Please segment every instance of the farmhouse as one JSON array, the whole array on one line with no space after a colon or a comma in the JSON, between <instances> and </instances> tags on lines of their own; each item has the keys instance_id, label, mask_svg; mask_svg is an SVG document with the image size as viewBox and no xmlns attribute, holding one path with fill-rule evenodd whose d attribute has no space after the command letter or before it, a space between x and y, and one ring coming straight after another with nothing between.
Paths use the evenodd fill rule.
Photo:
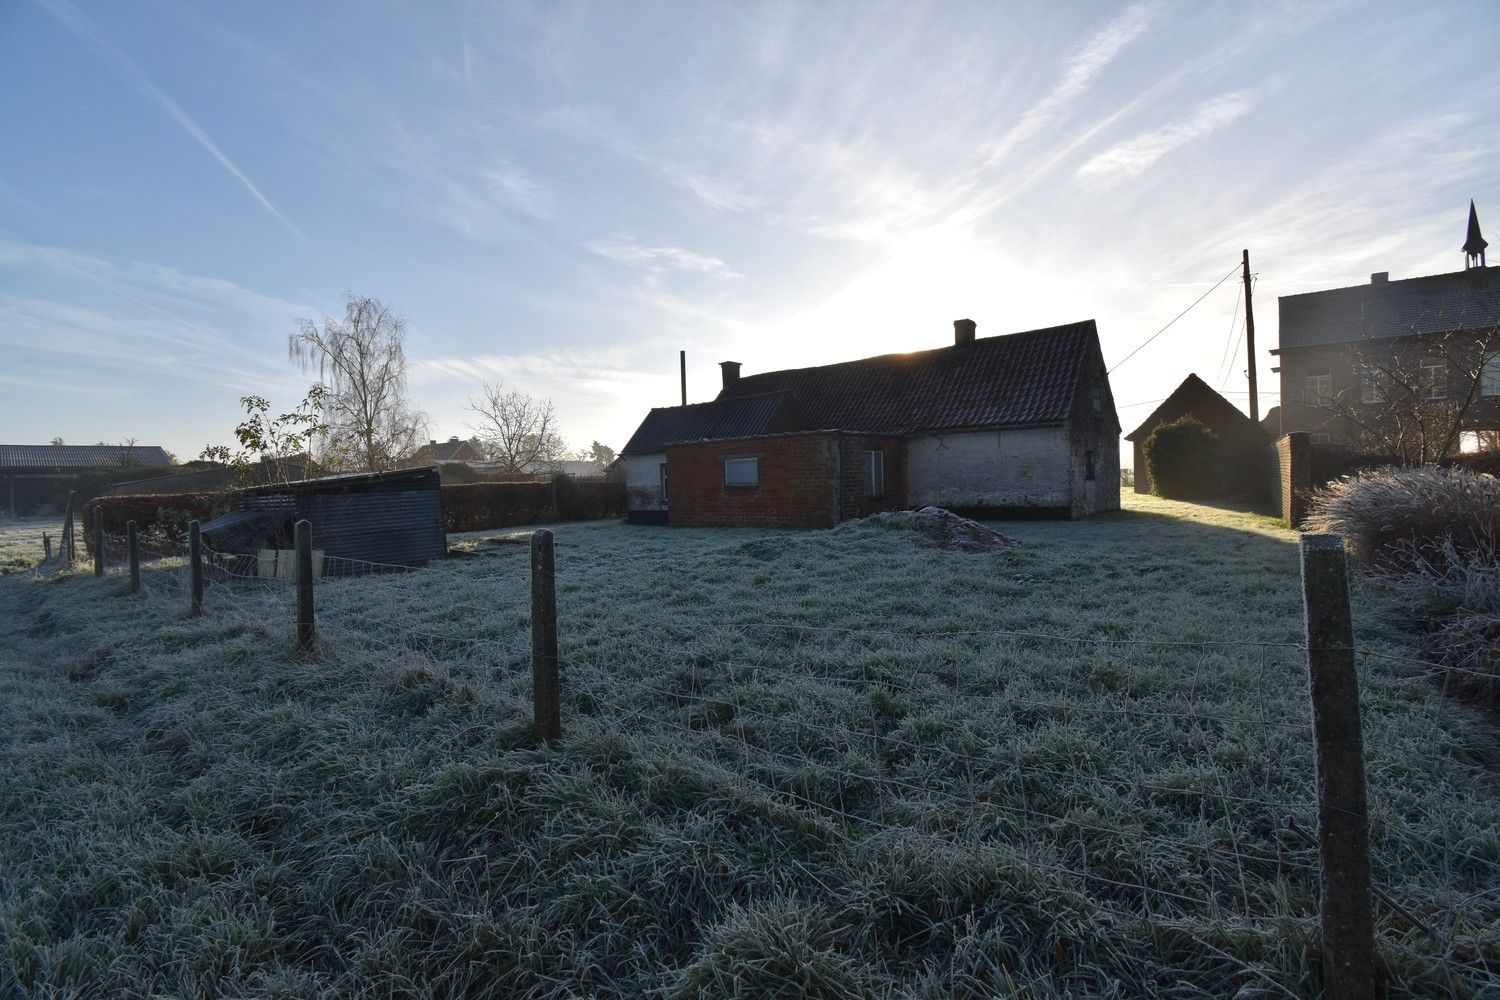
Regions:
<instances>
[{"instance_id":1,"label":"farmhouse","mask_svg":"<svg viewBox=\"0 0 1500 1000\"><path fill-rule=\"evenodd\" d=\"M1197 420L1217 436L1222 447L1224 485L1230 494L1252 496L1264 493L1266 448L1272 436L1194 373L1190 374L1135 430L1125 436L1125 440L1132 442L1136 493L1151 493L1152 489L1144 453L1145 441L1157 427L1187 416Z\"/></svg>"},{"instance_id":2,"label":"farmhouse","mask_svg":"<svg viewBox=\"0 0 1500 1000\"><path fill-rule=\"evenodd\" d=\"M712 402L652 409L623 450L631 522L675 525L821 527L880 510L936 505L974 516L1080 517L1119 507L1118 422L1093 320L992 338L976 338L974 321L956 320L952 347L742 377L738 362L722 362L723 389Z\"/></svg>"}]
</instances>

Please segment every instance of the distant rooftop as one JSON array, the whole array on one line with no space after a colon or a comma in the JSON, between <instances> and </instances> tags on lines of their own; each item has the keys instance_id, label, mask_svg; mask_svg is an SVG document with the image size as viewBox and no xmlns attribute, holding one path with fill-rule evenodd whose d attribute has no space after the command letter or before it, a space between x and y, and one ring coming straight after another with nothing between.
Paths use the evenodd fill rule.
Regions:
<instances>
[{"instance_id":1,"label":"distant rooftop","mask_svg":"<svg viewBox=\"0 0 1500 1000\"><path fill-rule=\"evenodd\" d=\"M0 445L0 469L47 469L80 470L169 467L173 463L167 452L159 446L94 445L82 446L56 445Z\"/></svg>"}]
</instances>

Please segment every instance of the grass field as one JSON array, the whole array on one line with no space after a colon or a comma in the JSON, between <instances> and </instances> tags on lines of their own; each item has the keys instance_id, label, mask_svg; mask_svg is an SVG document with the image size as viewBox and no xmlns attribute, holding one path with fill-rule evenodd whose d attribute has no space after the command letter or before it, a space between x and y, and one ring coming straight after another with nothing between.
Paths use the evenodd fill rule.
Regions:
<instances>
[{"instance_id":1,"label":"grass field","mask_svg":"<svg viewBox=\"0 0 1500 1000\"><path fill-rule=\"evenodd\" d=\"M557 526L565 738L542 746L530 736L526 530L453 537L467 554L413 573L325 581L318 587L320 655L291 654L292 597L285 585L249 582L211 586L204 618L185 619L179 574L168 565L148 571L148 594L128 598L119 577L17 573L0 586L0 855L0 983L31 995L313 996L1260 997L1318 993L1315 854L1283 829L1287 819L1315 828L1296 537L1265 518L1132 496L1125 512L1082 522L1001 525L1024 544L1016 551L970 555L933 550L913 533L857 525L826 532L672 530L599 523ZM1399 609L1379 591L1358 587L1355 610L1361 661L1376 882L1437 936L1379 907L1382 952L1392 996L1480 995L1500 954L1500 847L1494 728L1421 677Z\"/></svg>"},{"instance_id":2,"label":"grass field","mask_svg":"<svg viewBox=\"0 0 1500 1000\"><path fill-rule=\"evenodd\" d=\"M55 547L61 532L62 520L60 516L0 518L0 575L32 568L42 561L44 554L43 532L51 533Z\"/></svg>"}]
</instances>

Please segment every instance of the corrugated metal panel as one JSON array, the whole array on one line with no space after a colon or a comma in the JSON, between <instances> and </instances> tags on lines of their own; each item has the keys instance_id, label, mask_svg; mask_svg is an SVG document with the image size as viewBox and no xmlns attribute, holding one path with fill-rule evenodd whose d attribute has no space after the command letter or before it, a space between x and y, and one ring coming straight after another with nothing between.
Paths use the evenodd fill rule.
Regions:
<instances>
[{"instance_id":1,"label":"corrugated metal panel","mask_svg":"<svg viewBox=\"0 0 1500 1000\"><path fill-rule=\"evenodd\" d=\"M89 469L169 467L172 463L169 455L160 446L144 446L104 445L98 446L6 445L0 444L0 468L52 468Z\"/></svg>"}]
</instances>

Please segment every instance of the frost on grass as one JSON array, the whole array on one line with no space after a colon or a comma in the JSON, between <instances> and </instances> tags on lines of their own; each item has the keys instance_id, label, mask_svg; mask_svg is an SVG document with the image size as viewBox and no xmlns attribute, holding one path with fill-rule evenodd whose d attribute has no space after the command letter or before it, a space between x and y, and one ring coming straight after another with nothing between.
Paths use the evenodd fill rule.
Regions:
<instances>
[{"instance_id":1,"label":"frost on grass","mask_svg":"<svg viewBox=\"0 0 1500 1000\"><path fill-rule=\"evenodd\" d=\"M152 567L145 598L126 598L119 577L13 574L1 589L0 698L0 981L25 995L678 997L1309 996L1318 992L1314 853L1283 833L1287 816L1314 825L1305 667L1296 649L1301 615L1294 536L1259 518L1144 498L1128 512L1076 523L1006 525L1024 546L976 558L902 531L718 531L589 524L557 526L565 737L541 746L529 732L528 546L455 537L478 553L405 574L322 581L318 589L319 657L292 656L293 593L283 584L211 586L205 616L191 620L168 572ZM1394 912L1377 910L1392 996L1477 995L1479 973L1443 959L1485 955L1500 932L1500 899L1482 895L1500 870L1493 739L1478 717L1393 660L1361 661L1377 884L1448 939L1438 947ZM1413 651L1378 639L1385 596L1357 592L1359 640L1396 655Z\"/></svg>"}]
</instances>

